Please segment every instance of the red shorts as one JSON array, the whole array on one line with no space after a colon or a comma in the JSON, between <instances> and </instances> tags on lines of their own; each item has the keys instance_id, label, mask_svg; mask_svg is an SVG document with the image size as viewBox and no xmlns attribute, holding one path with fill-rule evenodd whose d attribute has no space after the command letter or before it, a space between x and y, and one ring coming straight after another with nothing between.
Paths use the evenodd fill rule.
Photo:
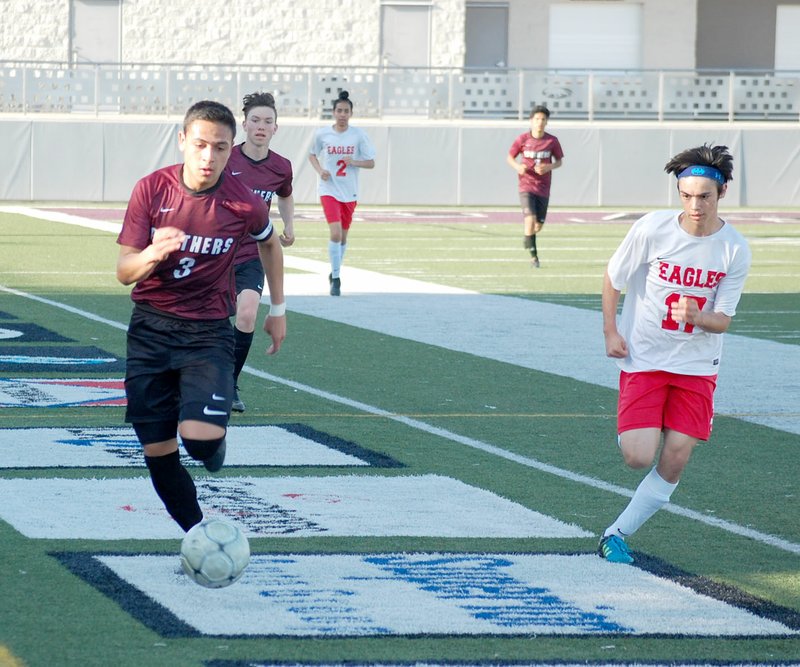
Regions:
<instances>
[{"instance_id":1,"label":"red shorts","mask_svg":"<svg viewBox=\"0 0 800 667\"><path fill-rule=\"evenodd\" d=\"M670 429L701 440L707 440L711 432L713 417L713 395L716 385L717 376L690 376L658 371L627 373L623 371L619 374L618 433L635 429L646 428Z\"/></svg>"},{"instance_id":2,"label":"red shorts","mask_svg":"<svg viewBox=\"0 0 800 667\"><path fill-rule=\"evenodd\" d=\"M348 202L341 202L331 196L325 195L320 197L321 204L328 224L339 222L344 230L349 230L357 203L356 201Z\"/></svg>"}]
</instances>

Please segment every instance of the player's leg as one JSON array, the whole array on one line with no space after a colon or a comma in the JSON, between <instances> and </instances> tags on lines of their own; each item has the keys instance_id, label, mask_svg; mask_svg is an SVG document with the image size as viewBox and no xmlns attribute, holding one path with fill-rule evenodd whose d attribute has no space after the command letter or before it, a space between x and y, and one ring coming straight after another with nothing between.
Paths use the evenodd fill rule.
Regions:
<instances>
[{"instance_id":1,"label":"player's leg","mask_svg":"<svg viewBox=\"0 0 800 667\"><path fill-rule=\"evenodd\" d=\"M535 268L539 268L540 264L536 240L538 235L542 230L546 218L549 200L548 198L537 195L532 195L532 201L534 214L534 218L532 224L532 241L531 252L533 259L532 263Z\"/></svg>"},{"instance_id":2,"label":"player's leg","mask_svg":"<svg viewBox=\"0 0 800 667\"><path fill-rule=\"evenodd\" d=\"M133 312L128 329L125 389L127 401L125 420L132 425L143 448L145 461L155 490L170 515L185 531L200 522L202 517L193 480L180 461L178 452L177 429L179 399L178 376L169 366L172 322L137 308Z\"/></svg>"},{"instance_id":3,"label":"player's leg","mask_svg":"<svg viewBox=\"0 0 800 667\"><path fill-rule=\"evenodd\" d=\"M529 253L532 259L536 258L535 237L535 224L536 220L534 210L533 194L525 192L520 192L519 196L523 217L524 236L523 241L523 246Z\"/></svg>"},{"instance_id":4,"label":"player's leg","mask_svg":"<svg viewBox=\"0 0 800 667\"><path fill-rule=\"evenodd\" d=\"M341 251L340 256L341 260L340 267L344 264L344 258L346 250L348 234L352 224L353 216L357 203L358 202L339 202L340 210L340 216L342 229L341 234Z\"/></svg>"},{"instance_id":5,"label":"player's leg","mask_svg":"<svg viewBox=\"0 0 800 667\"><path fill-rule=\"evenodd\" d=\"M239 376L248 356L252 344L259 306L264 284L264 273L260 260L256 259L236 266L236 281L237 301L234 332L234 392L232 404L232 411L243 412L246 404L240 399L238 382Z\"/></svg>"},{"instance_id":6,"label":"player's leg","mask_svg":"<svg viewBox=\"0 0 800 667\"><path fill-rule=\"evenodd\" d=\"M339 203L336 199L330 196L321 196L320 200L329 230L329 236L328 251L331 270L329 277L330 292L332 296L338 296L340 280L340 272L342 257L342 243L343 233L340 208Z\"/></svg>"},{"instance_id":7,"label":"player's leg","mask_svg":"<svg viewBox=\"0 0 800 667\"><path fill-rule=\"evenodd\" d=\"M707 439L710 435L713 412L713 393L717 377L689 377L666 373L629 374L626 388L636 387L637 391L644 392L645 399L638 405L634 404L627 412L626 419L641 421L645 419L642 405L650 405L652 409L657 408L659 397L663 423L663 443L657 464L641 482L629 504L618 518L604 533L604 539L616 536L622 539L634 533L654 514L669 501L678 483L692 452L699 441ZM649 465L647 458L652 446L652 440L646 449L629 451L625 461L629 458L638 464ZM601 541L601 554L613 561L603 550L610 552L619 545ZM626 443L629 448L636 439L632 438ZM621 379L621 406L623 384ZM623 558L618 562L631 562Z\"/></svg>"},{"instance_id":8,"label":"player's leg","mask_svg":"<svg viewBox=\"0 0 800 667\"><path fill-rule=\"evenodd\" d=\"M232 327L227 320L184 323L183 332L184 345L173 356L173 364L180 369L180 403L178 430L187 453L194 458L201 461L209 472L217 472L224 463L226 448L225 436L233 398L233 372L234 364Z\"/></svg>"},{"instance_id":9,"label":"player's leg","mask_svg":"<svg viewBox=\"0 0 800 667\"><path fill-rule=\"evenodd\" d=\"M618 411L618 443L626 465L637 470L652 465L660 444L663 424L663 410L669 394L667 379L663 373L622 373L620 375L620 387ZM632 534L661 506L665 490L658 480L654 469L639 485L630 502L612 524L604 530L598 549L600 556L612 562L631 563L633 559L624 540Z\"/></svg>"}]
</instances>

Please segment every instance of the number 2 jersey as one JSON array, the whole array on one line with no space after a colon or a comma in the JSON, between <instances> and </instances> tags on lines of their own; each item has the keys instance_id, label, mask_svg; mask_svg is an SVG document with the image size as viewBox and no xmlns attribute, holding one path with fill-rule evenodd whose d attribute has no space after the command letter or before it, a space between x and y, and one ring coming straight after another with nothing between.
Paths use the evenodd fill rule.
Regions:
<instances>
[{"instance_id":1,"label":"number 2 jersey","mask_svg":"<svg viewBox=\"0 0 800 667\"><path fill-rule=\"evenodd\" d=\"M692 236L679 226L680 211L655 211L644 216L634 223L623 241L609 261L608 273L613 289L626 291L618 329L628 345L629 357L616 360L620 369L627 372L658 370L687 375L714 375L718 373L722 349L722 336L673 319L670 308L683 296L696 299L701 310L734 316L750 266L751 254L745 238L728 223L712 235L704 237Z\"/></svg>"},{"instance_id":2,"label":"number 2 jersey","mask_svg":"<svg viewBox=\"0 0 800 667\"><path fill-rule=\"evenodd\" d=\"M235 296L233 280L233 266L235 251L241 239L249 235L258 240L267 240L273 232L265 202L237 179L224 174L213 188L196 193L185 187L182 178L182 164L177 164L156 171L138 181L131 196L117 243L142 250L148 246L157 228L176 227L187 234L181 247L156 266L151 275L137 283L130 294L134 302L146 304L177 317L196 320L225 319L235 313Z\"/></svg>"},{"instance_id":3,"label":"number 2 jersey","mask_svg":"<svg viewBox=\"0 0 800 667\"><path fill-rule=\"evenodd\" d=\"M366 133L359 128L350 126L343 132L336 131L331 125L316 131L311 152L316 155L323 169L327 170L331 176L328 180L318 179L318 195L329 196L344 203L358 200L358 179L360 168L345 164L343 158L348 157L354 160L374 160L376 151Z\"/></svg>"}]
</instances>

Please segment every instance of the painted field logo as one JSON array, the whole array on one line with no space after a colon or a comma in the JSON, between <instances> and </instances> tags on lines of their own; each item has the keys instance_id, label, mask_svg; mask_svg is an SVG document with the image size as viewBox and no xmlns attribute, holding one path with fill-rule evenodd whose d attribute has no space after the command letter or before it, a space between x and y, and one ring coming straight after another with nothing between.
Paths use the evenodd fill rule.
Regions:
<instances>
[{"instance_id":1,"label":"painted field logo","mask_svg":"<svg viewBox=\"0 0 800 667\"><path fill-rule=\"evenodd\" d=\"M40 379L18 378L0 378L0 407L29 408L86 407L117 407L126 405L123 379Z\"/></svg>"},{"instance_id":2,"label":"painted field logo","mask_svg":"<svg viewBox=\"0 0 800 667\"><path fill-rule=\"evenodd\" d=\"M132 428L67 427L51 428L0 429L0 468L97 467L142 467L144 463L142 448ZM225 467L240 466L354 466L399 467L398 463L348 442L297 424L287 424L278 426L231 426L228 430L228 452ZM182 458L183 465L196 467L202 465L184 454Z\"/></svg>"},{"instance_id":3,"label":"painted field logo","mask_svg":"<svg viewBox=\"0 0 800 667\"><path fill-rule=\"evenodd\" d=\"M798 636L799 630L755 612L738 607L633 566L623 567L599 559L596 555L405 553L373 554L254 554L242 579L232 587L211 592L200 588L176 570L177 555L97 555L77 553L58 556L69 568L111 596L127 596L123 606L154 631L169 636L217 635L322 637L432 635L519 635L584 636L647 635L751 637Z\"/></svg>"}]
</instances>

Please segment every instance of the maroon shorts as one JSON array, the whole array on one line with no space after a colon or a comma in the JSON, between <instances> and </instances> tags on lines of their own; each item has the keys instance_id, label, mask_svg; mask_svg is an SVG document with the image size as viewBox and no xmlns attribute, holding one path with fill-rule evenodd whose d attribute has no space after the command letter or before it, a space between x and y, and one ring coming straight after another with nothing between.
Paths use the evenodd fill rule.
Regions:
<instances>
[{"instance_id":1,"label":"maroon shorts","mask_svg":"<svg viewBox=\"0 0 800 667\"><path fill-rule=\"evenodd\" d=\"M641 428L667 428L706 441L711 433L713 415L713 395L716 385L717 376L691 376L658 371L627 373L623 371L620 375L618 411L618 433Z\"/></svg>"}]
</instances>

